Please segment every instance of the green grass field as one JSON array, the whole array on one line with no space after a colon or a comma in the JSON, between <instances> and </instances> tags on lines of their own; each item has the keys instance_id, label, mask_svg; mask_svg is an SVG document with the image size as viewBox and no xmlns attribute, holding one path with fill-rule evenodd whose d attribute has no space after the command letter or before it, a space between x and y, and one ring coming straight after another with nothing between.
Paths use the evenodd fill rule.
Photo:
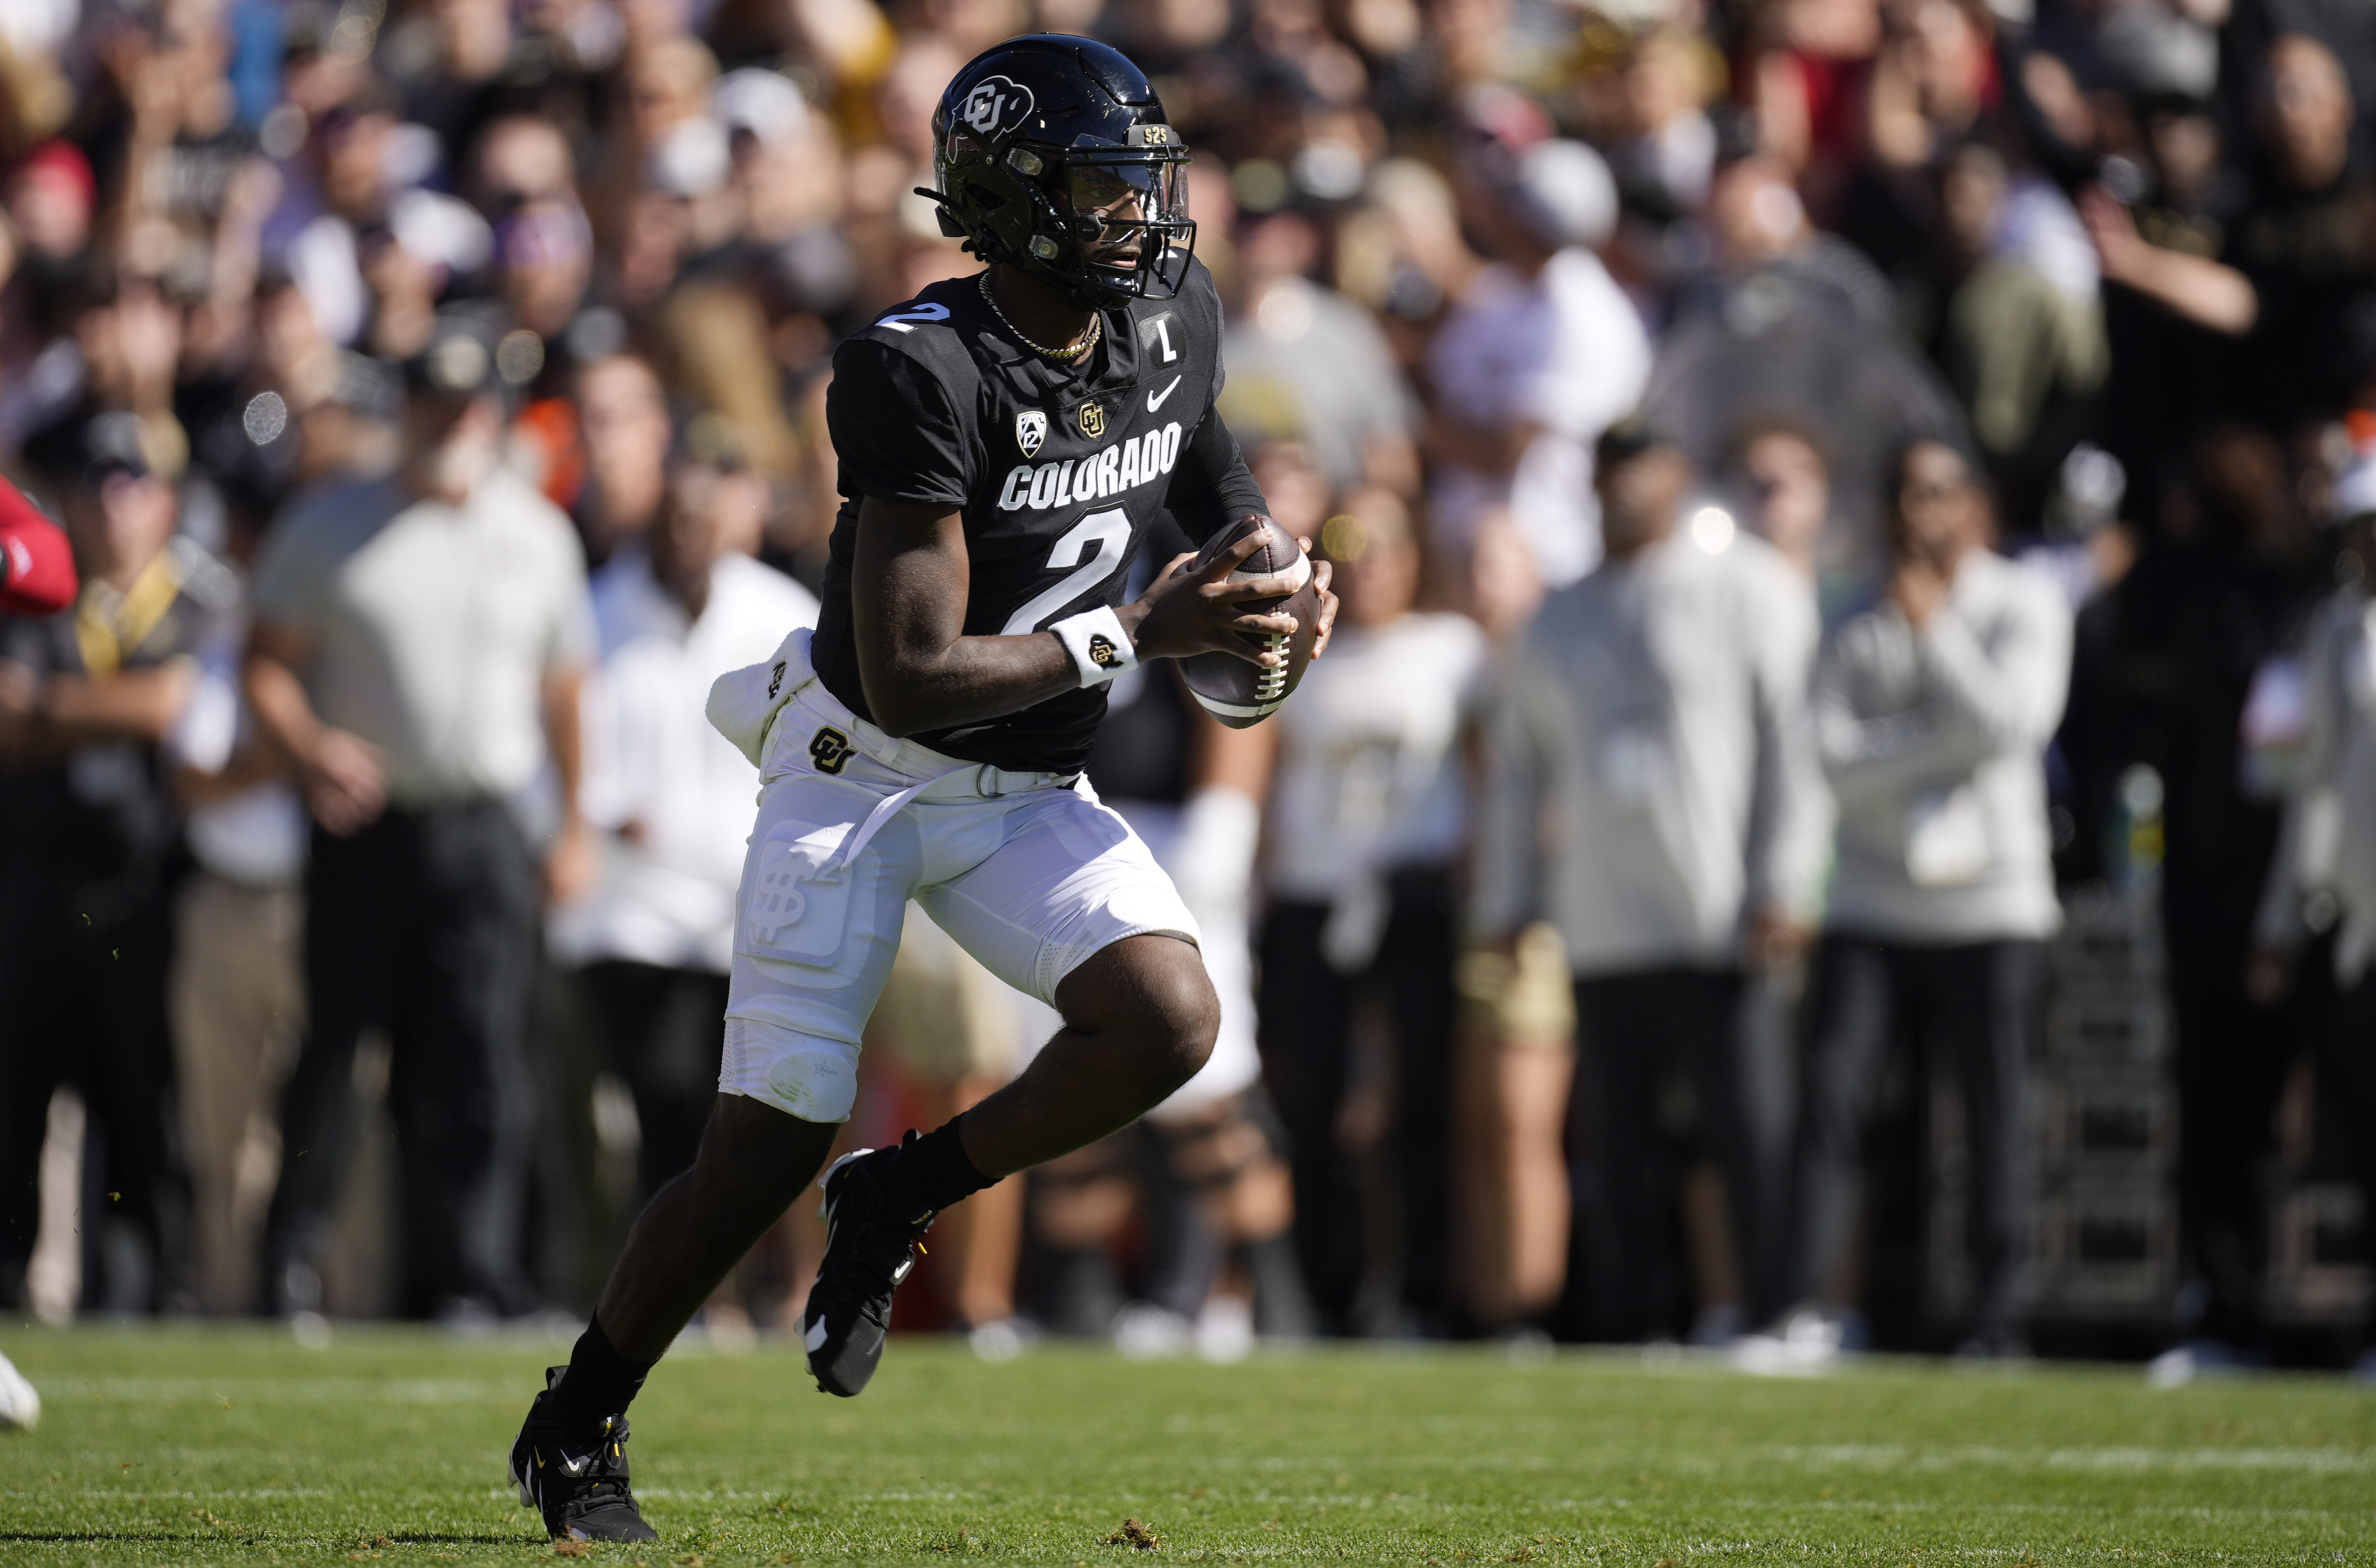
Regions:
<instances>
[{"instance_id":1,"label":"green grass field","mask_svg":"<svg viewBox=\"0 0 2376 1568\"><path fill-rule=\"evenodd\" d=\"M680 1354L659 1371L635 1412L636 1487L662 1541L588 1556L636 1564L944 1561L956 1554L1035 1562L1537 1562L1548 1564L2214 1562L2376 1562L2376 1392L2329 1380L2274 1378L2154 1393L2132 1368L1973 1372L1913 1362L1866 1367L1818 1381L1772 1382L1613 1355L1567 1355L1521 1364L1487 1350L1324 1350L1217 1370L1188 1362L1135 1366L1095 1349L1051 1349L993 1367L944 1342L897 1341L867 1396L844 1403L815 1394L792 1353ZM0 1434L0 1562L550 1562L552 1550L501 1481L502 1457L550 1348L522 1339L467 1341L405 1330L342 1330L331 1349L309 1352L274 1332L89 1328L10 1333L4 1347L46 1396L39 1431ZM1160 1538L1153 1552L1105 1542L1128 1516Z\"/></svg>"}]
</instances>

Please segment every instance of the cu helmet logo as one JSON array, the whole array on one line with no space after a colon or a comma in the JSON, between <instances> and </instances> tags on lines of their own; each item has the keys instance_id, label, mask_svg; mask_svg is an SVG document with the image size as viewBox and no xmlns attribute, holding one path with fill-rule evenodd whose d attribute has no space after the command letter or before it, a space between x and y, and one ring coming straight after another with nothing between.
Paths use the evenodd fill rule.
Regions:
<instances>
[{"instance_id":1,"label":"cu helmet logo","mask_svg":"<svg viewBox=\"0 0 2376 1568\"><path fill-rule=\"evenodd\" d=\"M993 76L983 78L969 91L960 110L961 118L981 137L995 138L1002 131L1021 122L1033 109L1035 101L1030 91L1004 76Z\"/></svg>"}]
</instances>

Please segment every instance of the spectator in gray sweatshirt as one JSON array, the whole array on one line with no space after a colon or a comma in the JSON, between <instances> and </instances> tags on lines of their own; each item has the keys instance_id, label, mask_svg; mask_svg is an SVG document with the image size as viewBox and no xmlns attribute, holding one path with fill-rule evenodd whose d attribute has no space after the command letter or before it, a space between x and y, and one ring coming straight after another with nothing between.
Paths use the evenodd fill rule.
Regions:
<instances>
[{"instance_id":1,"label":"spectator in gray sweatshirt","mask_svg":"<svg viewBox=\"0 0 2376 1568\"><path fill-rule=\"evenodd\" d=\"M1589 1250L1594 1331L1623 1340L1681 1328L1687 1289L1675 1251L1677 1182L1695 1143L1724 1172L1736 1251L1765 1223L1741 1106L1736 1024L1744 958L1790 949L1810 921L1826 813L1803 705L1817 634L1811 596L1773 550L1708 506L1681 520L1692 472L1680 451L1639 424L1622 424L1600 438L1595 464L1607 556L1590 576L1548 599L1516 650L1491 748L1491 776L1479 834L1475 925L1484 940L1507 943L1531 920L1547 916L1561 931L1575 977L1578 1052L1571 1123L1586 1138L1577 1242Z\"/></svg>"},{"instance_id":2,"label":"spectator in gray sweatshirt","mask_svg":"<svg viewBox=\"0 0 2376 1568\"><path fill-rule=\"evenodd\" d=\"M1837 804L1836 872L1812 986L1812 1022L1802 1072L1791 1287L1809 1306L1836 1277L1868 1191L1866 1235L1873 1255L1919 1233L1924 1182L1916 1168L1879 1171L1864 1182L1860 1156L1873 1122L1888 1125L1904 1165L1919 1168L1932 1075L1946 1070L1961 1087L1971 1174L1966 1235L1976 1290L1966 1350L1999 1355L2021 1348L2018 1262L2026 1196L2019 1150L2025 1070L2037 1022L2044 942L2060 922L2050 865L2043 754L2063 709L2072 647L2071 612L2049 579L1990 551L1990 508L1964 457L1942 443L1917 440L1898 457L1885 502L1893 560L1885 593L1831 634L1820 661L1812 707L1819 746ZM1864 1270L1869 1299L1883 1307L1894 1283L1919 1291L1919 1267L1898 1274L1878 1264ZM1812 1310L1785 1336L1828 1353L1838 1336L1805 1326L1837 1320Z\"/></svg>"}]
</instances>

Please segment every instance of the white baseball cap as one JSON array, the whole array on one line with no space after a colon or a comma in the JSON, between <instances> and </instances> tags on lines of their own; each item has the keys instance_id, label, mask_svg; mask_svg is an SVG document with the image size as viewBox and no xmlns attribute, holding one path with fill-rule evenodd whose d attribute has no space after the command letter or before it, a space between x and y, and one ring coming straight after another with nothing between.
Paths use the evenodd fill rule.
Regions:
<instances>
[{"instance_id":1,"label":"white baseball cap","mask_svg":"<svg viewBox=\"0 0 2376 1568\"><path fill-rule=\"evenodd\" d=\"M2339 522L2376 512L2376 454L2356 456L2335 481L2331 494L2334 515Z\"/></svg>"},{"instance_id":2,"label":"white baseball cap","mask_svg":"<svg viewBox=\"0 0 2376 1568\"><path fill-rule=\"evenodd\" d=\"M1521 152L1505 193L1515 211L1543 243L1558 247L1602 245L1614 231L1618 213L1618 196L1611 172L1599 154L1579 141L1548 138Z\"/></svg>"}]
</instances>

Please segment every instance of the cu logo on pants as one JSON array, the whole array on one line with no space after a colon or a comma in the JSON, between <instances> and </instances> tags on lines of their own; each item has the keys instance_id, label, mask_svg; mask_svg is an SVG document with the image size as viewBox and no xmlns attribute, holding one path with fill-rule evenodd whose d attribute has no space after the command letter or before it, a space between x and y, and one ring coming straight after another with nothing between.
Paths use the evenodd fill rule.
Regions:
<instances>
[{"instance_id":1,"label":"cu logo on pants","mask_svg":"<svg viewBox=\"0 0 2376 1568\"><path fill-rule=\"evenodd\" d=\"M847 736L832 727L822 727L814 735L808 748L812 759L818 770L828 775L839 775L854 753L854 748Z\"/></svg>"}]
</instances>

